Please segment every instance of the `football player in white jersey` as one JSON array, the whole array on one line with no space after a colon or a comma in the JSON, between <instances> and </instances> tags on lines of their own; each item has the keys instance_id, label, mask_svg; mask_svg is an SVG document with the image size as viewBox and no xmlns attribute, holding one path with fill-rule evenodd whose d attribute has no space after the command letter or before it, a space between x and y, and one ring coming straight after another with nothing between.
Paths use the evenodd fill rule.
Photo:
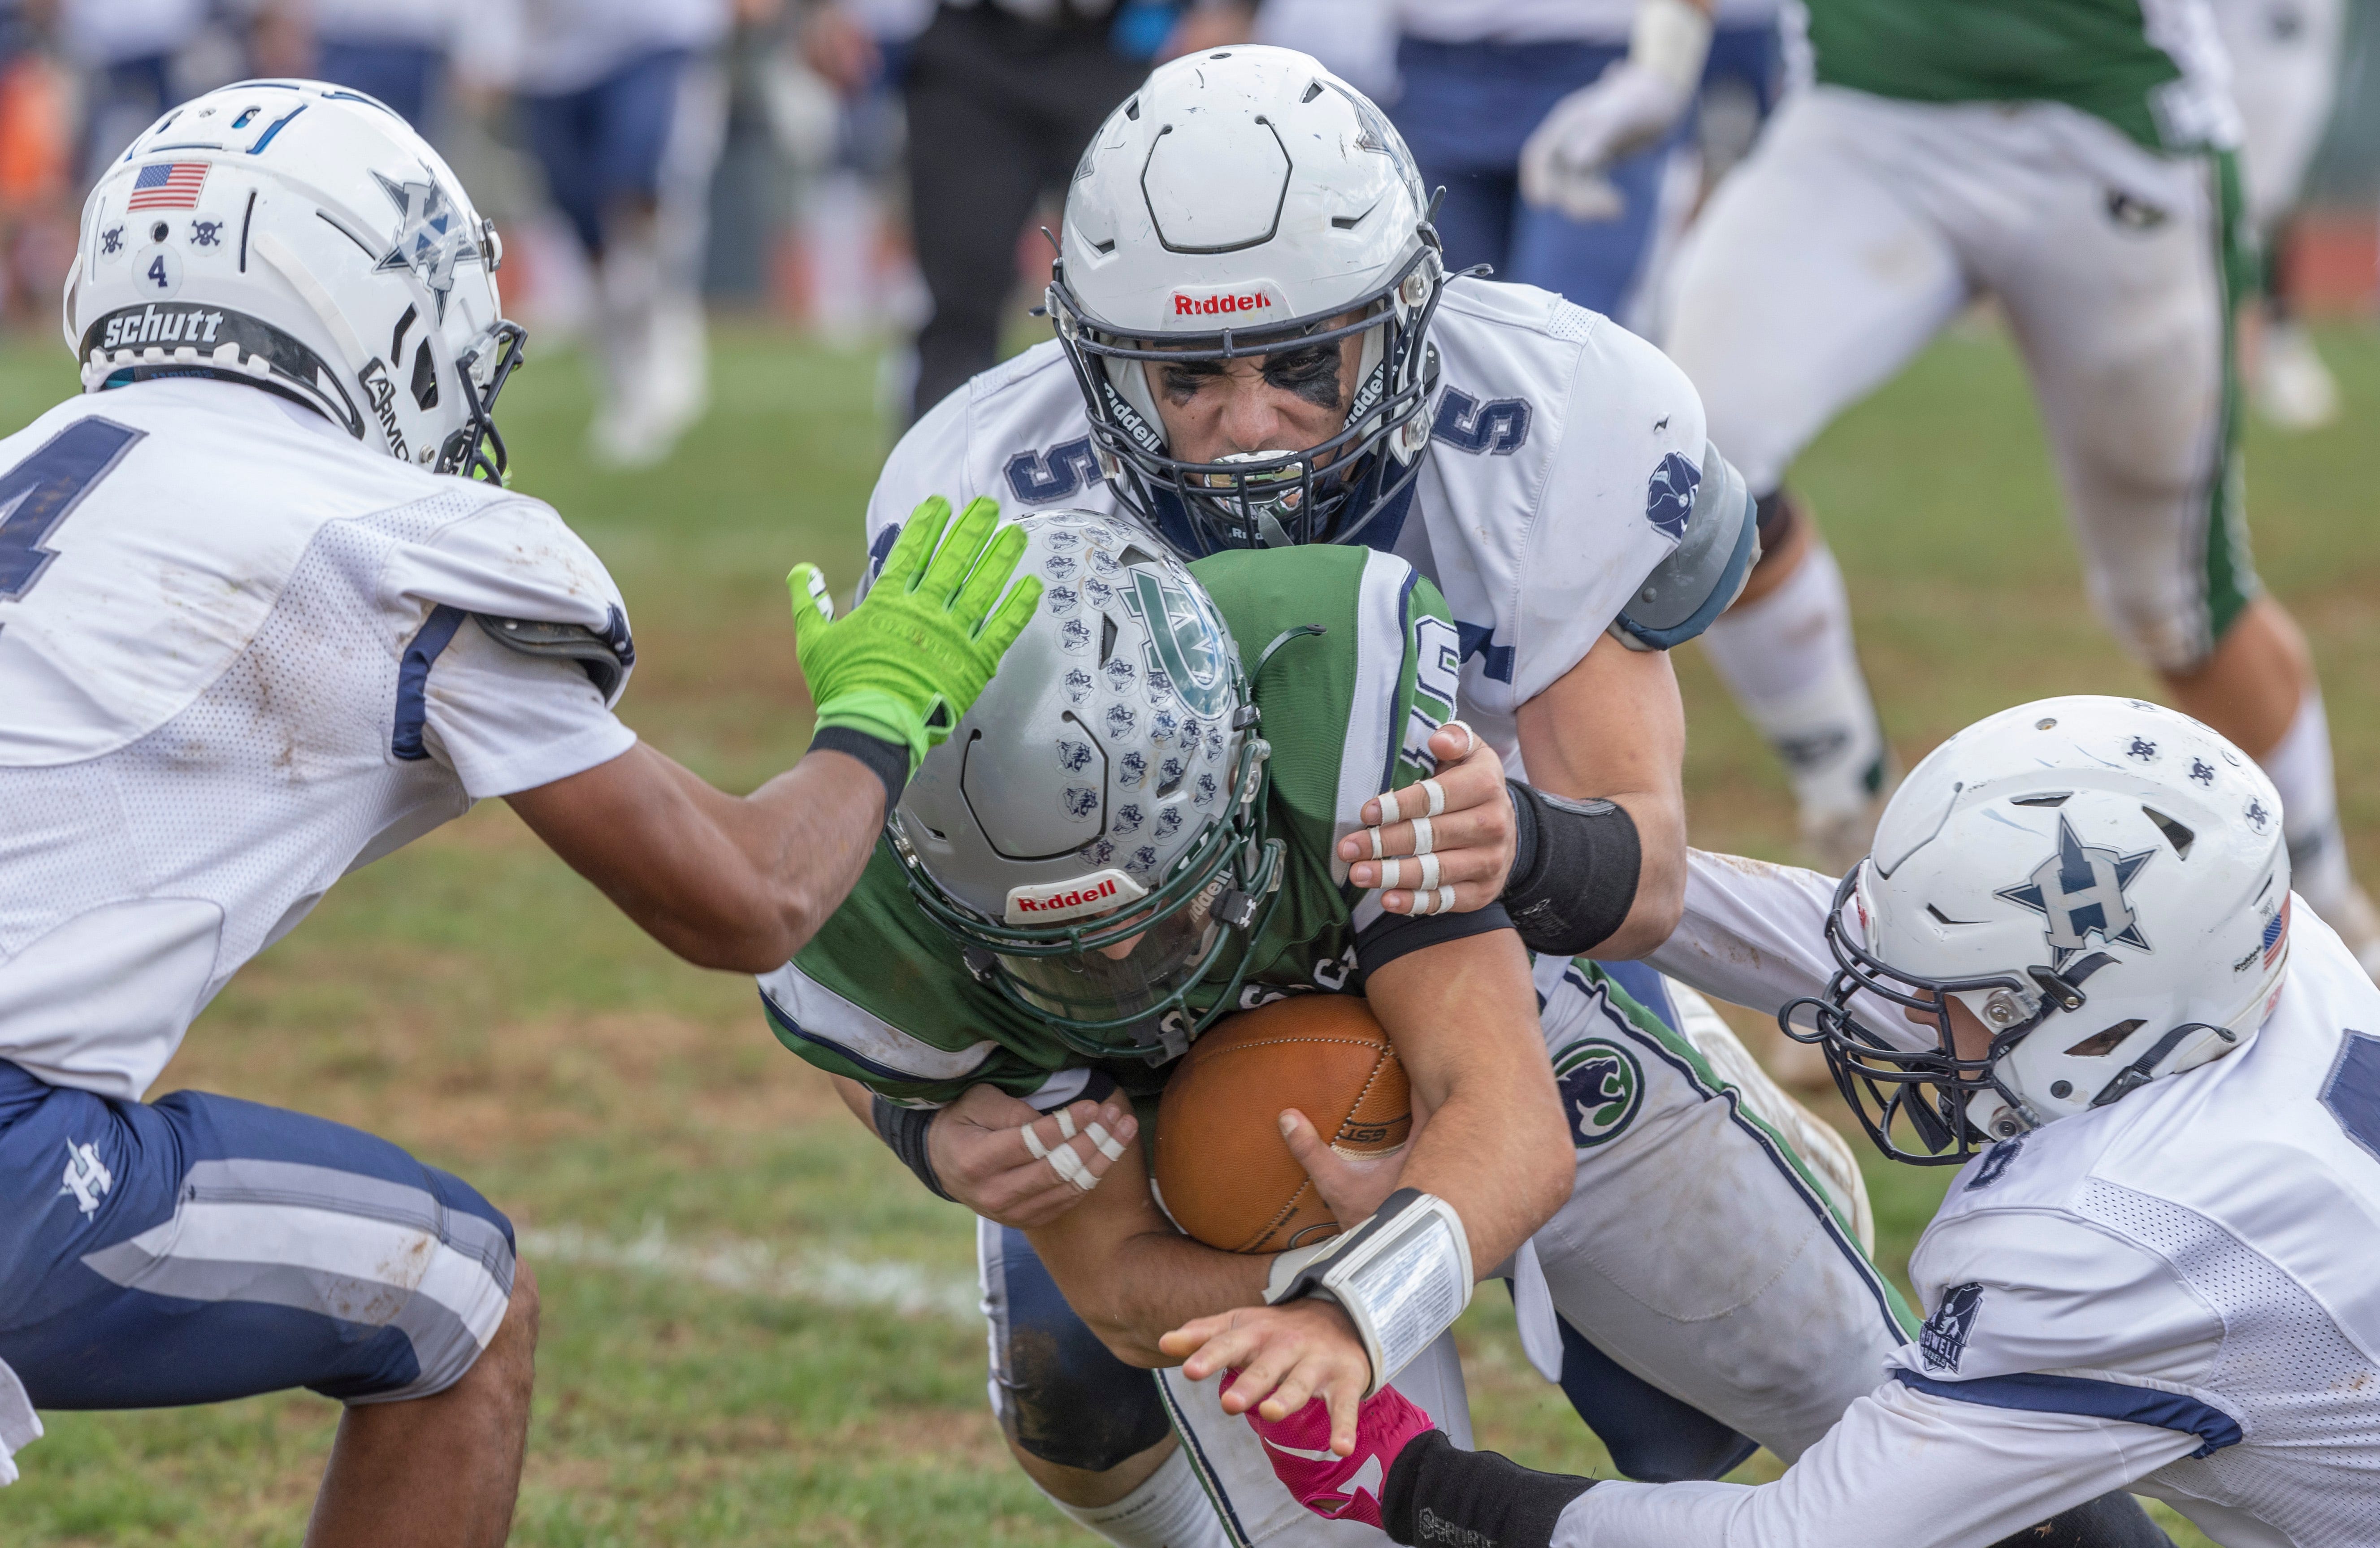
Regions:
<instances>
[{"instance_id":1,"label":"football player in white jersey","mask_svg":"<svg viewBox=\"0 0 2380 1548\"><path fill-rule=\"evenodd\" d=\"M1873 1140L1899 1160L1965 1165L1910 1263L1928 1321L1890 1359L1884 1382L1773 1484L1650 1486L1539 1474L1451 1446L1397 1402L1374 1400L1354 1455L1386 1462L1386 1518L1397 1542L1559 1548L1873 1542L1937 1548L1992 1542L2031 1518L2117 1488L2162 1499L2232 1548L2345 1548L2380 1539L2380 1304L2368 1272L2380 1176L2380 996L2335 932L2293 906L2277 796L2254 762L2196 721L2136 701L2065 697L2003 711L1949 739L1914 771L1883 814L1873 853L1845 880L1698 854L1683 928L1653 957L1667 971L1742 1003L1772 1006L1820 1045ZM1320 1457L1289 1459L1309 1498L1327 1507L1342 1469L1318 1411L1271 1432ZM1196 1373L1244 1358L1239 1343L1220 1340Z\"/></svg>"},{"instance_id":2,"label":"football player in white jersey","mask_svg":"<svg viewBox=\"0 0 2380 1548\"><path fill-rule=\"evenodd\" d=\"M182 1406L303 1385L348 1404L310 1530L317 1543L497 1544L506 1535L526 1435L537 1299L504 1217L467 1184L370 1135L299 1114L188 1091L143 1101L193 1019L246 960L296 926L338 877L495 796L642 926L695 963L755 970L781 962L842 900L918 759L982 688L1038 598L1032 580L993 607L1024 542L978 506L926 564L949 512L930 506L863 606L833 620L815 569L795 570L797 647L820 715L813 754L747 798L725 795L645 745L612 713L635 659L621 595L600 562L548 506L506 493L491 411L524 339L498 310L496 239L436 152L373 99L319 82L261 79L216 91L159 118L90 194L64 312L85 390L0 442L0 1482L40 1427L35 1409Z\"/></svg>"},{"instance_id":3,"label":"football player in white jersey","mask_svg":"<svg viewBox=\"0 0 2380 1548\"><path fill-rule=\"evenodd\" d=\"M1694 392L1658 351L1604 319L1536 288L1445 274L1419 178L1399 136L1369 101L1302 54L1249 46L1204 52L1159 69L1094 137L1072 182L1050 308L1059 337L976 379L922 418L894 450L868 509L872 548L890 544L915 490L936 488L1136 516L1184 555L1330 541L1385 550L1439 586L1456 622L1439 654L1487 746L1554 798L1516 787L1513 802L1536 856L1501 897L1555 993L1571 956L1631 957L1668 934L1683 839L1678 785L1682 723L1665 649L1697 633L1734 593L1754 553L1748 495L1704 436ZM1830 1422L1906 1332L1850 1225L1772 1128L1749 1119L1729 1085L1661 1038L1612 1023L1573 1072L1578 1189L1513 1271L1518 1295L1543 1309L1544 1364L1641 1477L1717 1477L1760 1443L1791 1455ZM1147 1380L1107 1353L1052 1290L995 1328L993 1396L1020 1463L1061 1506L1118 1544L1182 1544L1165 1489L1195 1491ZM1479 830L1390 797L1346 812L1340 859L1354 886L1385 889L1354 920L1494 902L1506 867L1500 839L1446 859L1433 844ZM1010 1285L1050 1283L1021 1232L1014 1172L1050 1173L1019 1137L1032 1108L993 1091L954 1101L922 1136L948 1191L1006 1232L986 1263ZM1232 1458L1205 1448L1202 1388L1173 1408L1226 1512L1215 1530L1245 1542L1301 1529L1253 1446ZM1102 606L1110 577L1052 573L1051 610ZM1725 1203L1672 1214L1660 1207L1681 1166ZM1425 723L1410 739L1451 759L1466 741ZM1613 1201L1636 1188L1664 1227L1652 1235Z\"/></svg>"}]
</instances>

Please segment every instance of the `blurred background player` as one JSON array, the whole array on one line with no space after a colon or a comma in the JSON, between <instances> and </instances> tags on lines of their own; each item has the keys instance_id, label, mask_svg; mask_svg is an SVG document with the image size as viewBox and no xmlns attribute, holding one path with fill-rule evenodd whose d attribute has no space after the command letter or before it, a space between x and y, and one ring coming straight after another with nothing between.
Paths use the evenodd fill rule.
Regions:
<instances>
[{"instance_id":1,"label":"blurred background player","mask_svg":"<svg viewBox=\"0 0 2380 1548\"><path fill-rule=\"evenodd\" d=\"M438 135L449 70L468 20L471 0L301 0L313 50L310 75L365 92L388 105L427 137Z\"/></svg>"},{"instance_id":2,"label":"blurred background player","mask_svg":"<svg viewBox=\"0 0 2380 1548\"><path fill-rule=\"evenodd\" d=\"M1716 32L1706 11L1681 0L1638 6L1632 0L1408 0L1397 7L1402 30L1391 116L1415 153L1426 187L1447 189L1436 216L1451 270L1488 262L1503 281L1539 286L1645 333L1658 260L1682 228L1701 191L1691 108L1706 79L1727 79L1750 88L1756 113L1766 113L1781 80L1774 6L1738 0ZM1588 161L1598 170L1595 178L1563 177L1556 166Z\"/></svg>"},{"instance_id":3,"label":"blurred background player","mask_svg":"<svg viewBox=\"0 0 2380 1548\"><path fill-rule=\"evenodd\" d=\"M2210 0L2216 27L2231 66L2231 88L2241 119L2240 172L2248 221L2261 250L2263 284L2250 309L2263 325L2242 340L2258 411L2284 429L2311 430L2331 422L2338 413L2338 388L2311 338L2294 316L2286 286L2297 208L2329 122L2338 87L2347 7L2344 0Z\"/></svg>"},{"instance_id":4,"label":"blurred background player","mask_svg":"<svg viewBox=\"0 0 2380 1548\"><path fill-rule=\"evenodd\" d=\"M593 267L597 302L589 330L600 365L598 406L586 444L600 465L635 469L661 462L708 407L708 344L698 289L710 173L719 154L726 105L716 54L729 29L734 0L508 0L517 7L517 34L510 49L527 138L552 195Z\"/></svg>"},{"instance_id":5,"label":"blurred background player","mask_svg":"<svg viewBox=\"0 0 2380 1548\"><path fill-rule=\"evenodd\" d=\"M1133 0L945 0L910 47L905 81L911 234L930 305L917 336L908 418L914 421L1001 357L1001 326L1017 286L1019 241L1040 242L1026 231L1026 221L1045 196L1062 196L1092 134L1186 24L1192 36L1208 37L1216 28L1245 34L1244 8L1205 0L1195 8Z\"/></svg>"},{"instance_id":6,"label":"blurred background player","mask_svg":"<svg viewBox=\"0 0 2380 1548\"><path fill-rule=\"evenodd\" d=\"M1718 189L1681 258L1670 351L1703 391L1714 435L1738 458L1761 504L1764 555L1742 597L1706 635L1714 665L1788 766L1813 859L1838 871L1862 853L1891 777L1891 757L1854 652L1848 599L1831 555L1781 486L1789 463L1837 412L1886 380L1980 292L1997 297L2033 378L2095 603L2125 646L2159 675L2173 701L2259 757L2281 792L2301 893L2380 972L2380 917L2349 873L2321 697L2302 636L2255 578L2246 535L2234 320L2256 265L2237 178L2238 122L2211 14L2201 0L2152 25L2125 0L2049 7L2000 0L1962 10L1956 24L1904 0L1815 0L1804 9L1816 80L1782 106L1752 156Z\"/></svg>"}]
</instances>

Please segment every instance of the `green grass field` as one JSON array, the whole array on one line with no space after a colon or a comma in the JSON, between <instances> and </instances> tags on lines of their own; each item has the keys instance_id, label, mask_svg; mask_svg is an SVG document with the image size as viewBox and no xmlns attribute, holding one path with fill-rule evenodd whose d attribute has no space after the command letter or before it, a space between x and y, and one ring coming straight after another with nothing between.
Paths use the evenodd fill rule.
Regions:
<instances>
[{"instance_id":1,"label":"green grass field","mask_svg":"<svg viewBox=\"0 0 2380 1548\"><path fill-rule=\"evenodd\" d=\"M344 883L301 930L258 960L205 1015L158 1089L217 1089L366 1126L468 1177L514 1215L546 1298L536 1422L515 1541L537 1544L1031 1544L1082 1542L1010 1468L986 1408L967 1217L925 1194L762 1027L748 981L686 969L641 936L494 804ZM588 399L575 361L541 358L505 399L521 486L554 502L604 556L627 592L641 651L625 714L645 737L726 786L747 789L799 755L809 725L779 579L795 558L820 560L838 588L856 578L860 511L884 440L872 406L873 360L769 339L720 348L714 412L668 468L631 477L593 472L578 456ZM2049 691L2146 689L2087 611L2022 379L1997 338L1960 335L1832 430L1797 473L1843 560L1888 724L1906 760L1989 709ZM335 1407L302 1393L181 1413L56 1415L0 1503L0 1538L13 1544L295 1543L336 1420ZM2348 426L2292 442L2258 437L2249 465L2263 572L2310 629L2325 672L2350 830L2367 870L2380 865L2380 529L2368 517L2380 452L2357 425L2380 404L2380 339L2343 331L2325 340L2351 405ZM1698 844L1784 857L1791 815L1770 761L1691 649L1681 653L1694 736L1688 771ZM1520 1357L1502 1295L1486 1294L1464 1326L1480 1440L1540 1467L1594 1469L1602 1454ZM1943 1181L1940 1174L1871 1166L1887 1262L1898 1272ZM0 425L12 430L74 385L55 345L0 353Z\"/></svg>"}]
</instances>

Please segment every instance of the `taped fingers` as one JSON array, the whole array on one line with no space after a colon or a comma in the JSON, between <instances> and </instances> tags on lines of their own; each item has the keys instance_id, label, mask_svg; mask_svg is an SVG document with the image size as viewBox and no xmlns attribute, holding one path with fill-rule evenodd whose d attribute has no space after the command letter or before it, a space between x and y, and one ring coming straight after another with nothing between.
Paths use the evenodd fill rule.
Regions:
<instances>
[{"instance_id":1,"label":"taped fingers","mask_svg":"<svg viewBox=\"0 0 2380 1548\"><path fill-rule=\"evenodd\" d=\"M1042 1122L1054 1122L1062 1138L1053 1146L1038 1133L1038 1123L1023 1127L1019 1132L1031 1159L1047 1161L1057 1176L1079 1191L1087 1193L1098 1186L1107 1166L1122 1157L1124 1147L1101 1123L1094 1119L1078 1127L1070 1113L1062 1108ZM1101 1160L1087 1162L1076 1146L1077 1140L1095 1149Z\"/></svg>"}]
</instances>

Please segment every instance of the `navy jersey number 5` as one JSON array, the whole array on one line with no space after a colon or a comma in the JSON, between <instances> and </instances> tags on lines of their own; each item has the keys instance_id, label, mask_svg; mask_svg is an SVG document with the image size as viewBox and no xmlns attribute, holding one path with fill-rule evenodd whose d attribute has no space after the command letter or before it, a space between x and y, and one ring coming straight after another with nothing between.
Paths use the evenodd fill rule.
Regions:
<instances>
[{"instance_id":1,"label":"navy jersey number 5","mask_svg":"<svg viewBox=\"0 0 2380 1548\"><path fill-rule=\"evenodd\" d=\"M95 416L71 424L0 477L0 600L21 600L38 581L56 555L43 546L85 496L146 433Z\"/></svg>"}]
</instances>

